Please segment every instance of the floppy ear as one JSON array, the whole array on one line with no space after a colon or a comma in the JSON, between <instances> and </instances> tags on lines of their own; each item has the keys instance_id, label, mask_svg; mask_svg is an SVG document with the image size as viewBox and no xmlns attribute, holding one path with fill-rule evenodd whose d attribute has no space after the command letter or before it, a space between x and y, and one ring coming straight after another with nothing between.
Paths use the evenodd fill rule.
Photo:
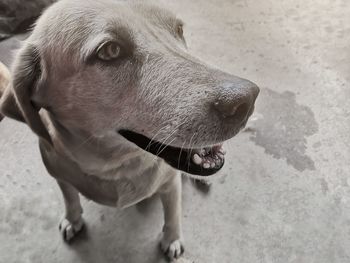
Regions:
<instances>
[{"instance_id":1,"label":"floppy ear","mask_svg":"<svg viewBox=\"0 0 350 263\"><path fill-rule=\"evenodd\" d=\"M15 60L12 72L12 78L1 99L0 106L0 110L4 115L17 120L25 122L32 130L36 134L43 139L52 144L51 138L40 117L39 112L40 108L35 107L32 100L32 96L36 90L37 81L39 80L41 73L40 57L36 49L33 45L27 43L19 52Z\"/></svg>"}]
</instances>

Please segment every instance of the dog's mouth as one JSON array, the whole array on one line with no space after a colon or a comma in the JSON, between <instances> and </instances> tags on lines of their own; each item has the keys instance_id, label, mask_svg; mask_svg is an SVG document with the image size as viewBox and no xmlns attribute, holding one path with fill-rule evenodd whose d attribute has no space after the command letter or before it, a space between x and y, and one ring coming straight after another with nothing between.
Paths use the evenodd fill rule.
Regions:
<instances>
[{"instance_id":1,"label":"dog's mouth","mask_svg":"<svg viewBox=\"0 0 350 263\"><path fill-rule=\"evenodd\" d=\"M127 130L118 131L124 138L140 147L144 150L163 159L167 163L176 169L192 174L202 176L209 176L219 171L223 167L225 151L223 149L222 144L219 144L198 149L199 148L181 148L168 145L151 139L141 134Z\"/></svg>"}]
</instances>

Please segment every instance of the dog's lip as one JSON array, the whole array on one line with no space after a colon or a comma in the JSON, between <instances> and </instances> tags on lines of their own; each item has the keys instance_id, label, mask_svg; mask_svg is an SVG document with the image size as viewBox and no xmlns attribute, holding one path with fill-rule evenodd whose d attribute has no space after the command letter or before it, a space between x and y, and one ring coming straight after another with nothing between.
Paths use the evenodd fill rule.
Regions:
<instances>
[{"instance_id":1,"label":"dog's lip","mask_svg":"<svg viewBox=\"0 0 350 263\"><path fill-rule=\"evenodd\" d=\"M223 167L225 159L224 157L225 153L222 147L222 143L198 149L199 148L183 148L167 145L157 141L149 139L148 137L139 133L128 130L120 130L119 132L124 138L140 147L144 150L163 159L166 162L174 168L190 174L202 176L209 176L219 171Z\"/></svg>"}]
</instances>

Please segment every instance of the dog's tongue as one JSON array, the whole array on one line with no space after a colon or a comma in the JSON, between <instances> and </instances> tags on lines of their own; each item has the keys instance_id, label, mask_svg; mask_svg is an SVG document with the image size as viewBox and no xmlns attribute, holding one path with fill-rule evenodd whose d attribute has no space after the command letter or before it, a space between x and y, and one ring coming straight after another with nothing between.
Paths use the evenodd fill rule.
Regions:
<instances>
[{"instance_id":1,"label":"dog's tongue","mask_svg":"<svg viewBox=\"0 0 350 263\"><path fill-rule=\"evenodd\" d=\"M211 147L208 147L193 151L191 158L192 162L195 164L200 166L205 169L214 168L220 168L224 162L224 158L225 152L222 147L222 144L218 144Z\"/></svg>"}]
</instances>

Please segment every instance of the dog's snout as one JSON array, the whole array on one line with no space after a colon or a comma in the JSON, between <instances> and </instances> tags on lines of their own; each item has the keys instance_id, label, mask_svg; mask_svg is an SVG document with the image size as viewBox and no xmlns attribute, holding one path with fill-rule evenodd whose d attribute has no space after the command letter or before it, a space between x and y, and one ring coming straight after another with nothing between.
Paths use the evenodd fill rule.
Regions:
<instances>
[{"instance_id":1,"label":"dog's snout","mask_svg":"<svg viewBox=\"0 0 350 263\"><path fill-rule=\"evenodd\" d=\"M214 103L214 107L219 113L223 118L229 118L233 119L237 123L241 123L247 120L247 119L252 113L254 108L254 104L257 97L259 93L259 88L253 83L249 81L243 80L238 83L235 83L223 85Z\"/></svg>"}]
</instances>

